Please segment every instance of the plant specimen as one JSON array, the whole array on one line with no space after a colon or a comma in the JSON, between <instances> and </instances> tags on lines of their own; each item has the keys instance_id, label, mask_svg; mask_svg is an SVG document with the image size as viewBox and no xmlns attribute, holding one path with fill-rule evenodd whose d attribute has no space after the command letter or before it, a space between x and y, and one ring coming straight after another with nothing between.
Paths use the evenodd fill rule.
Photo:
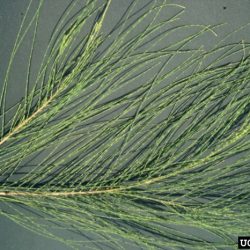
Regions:
<instances>
[{"instance_id":1,"label":"plant specimen","mask_svg":"<svg viewBox=\"0 0 250 250\"><path fill-rule=\"evenodd\" d=\"M40 0L34 12L33 0L29 3L13 49L2 85L0 99L0 190L1 214L35 232L62 241L72 248L127 249L134 247L145 249L216 249L235 246L235 236L249 234L250 215L249 210L249 195L250 103L249 92L250 78L249 45L245 40L238 43L226 43L228 36L207 51L199 40L205 36L215 36L219 25L177 24L185 8L177 4L162 0L148 1L132 0L110 30L104 31L105 24L114 1L71 1L55 26L35 78L31 76L41 12L45 1ZM27 34L32 34L26 72L23 72L25 85L22 98L12 105L8 104L11 87L10 78L15 59ZM67 232L75 235L67 238Z\"/></svg>"}]
</instances>

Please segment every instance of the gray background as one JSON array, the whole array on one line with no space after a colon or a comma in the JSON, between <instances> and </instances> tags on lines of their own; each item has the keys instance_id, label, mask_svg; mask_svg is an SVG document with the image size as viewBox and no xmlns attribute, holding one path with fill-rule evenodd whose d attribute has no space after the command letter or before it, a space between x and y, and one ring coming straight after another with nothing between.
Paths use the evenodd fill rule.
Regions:
<instances>
[{"instance_id":1,"label":"gray background","mask_svg":"<svg viewBox=\"0 0 250 250\"><path fill-rule=\"evenodd\" d=\"M208 39L203 41L204 45L209 47L211 43L215 43L224 37L228 33L250 22L250 0L185 0L181 1L177 0L168 1L184 5L186 9L181 22L185 22L197 24L216 24L227 23L219 30L217 38L212 36ZM0 0L0 84L3 80L3 77L14 40L27 5L29 1L25 0ZM1 216L0 217L0 249L6 250L17 249L41 250L45 249L52 250L60 249L65 250L69 248L58 242L37 235L29 231ZM44 36L39 36L37 43L39 47L36 57L37 59L46 47L48 39L52 30L53 25L58 19L69 0L46 0L44 10L41 17L42 27L41 33ZM130 1L126 0L113 0L111 8L109 12L109 17L105 21L107 26L111 25ZM25 46L20 52L17 70L14 74L13 82L22 82L22 76L17 73L21 71L22 63L25 65L25 57L22 57L22 53L25 54ZM19 84L14 87L11 95L14 99L18 98L18 94L23 85ZM240 39L242 39L250 41L250 32L242 32ZM232 37L232 42L239 42L238 34ZM39 58L38 60L35 64L39 65Z\"/></svg>"}]
</instances>

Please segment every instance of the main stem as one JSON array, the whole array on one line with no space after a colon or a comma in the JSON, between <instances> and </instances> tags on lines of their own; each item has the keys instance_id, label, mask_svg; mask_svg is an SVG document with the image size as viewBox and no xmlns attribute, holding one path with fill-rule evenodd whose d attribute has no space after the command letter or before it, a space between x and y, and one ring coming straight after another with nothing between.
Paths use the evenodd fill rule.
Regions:
<instances>
[{"instance_id":1,"label":"main stem","mask_svg":"<svg viewBox=\"0 0 250 250\"><path fill-rule=\"evenodd\" d=\"M11 197L22 196L28 197L26 196L33 197L49 197L68 196L75 196L90 195L108 193L112 193L117 192L122 190L122 188L114 188L112 189L99 190L87 191L70 191L56 192L50 191L52 192L34 192L16 191L4 191L0 192L0 196L7 196Z\"/></svg>"}]
</instances>

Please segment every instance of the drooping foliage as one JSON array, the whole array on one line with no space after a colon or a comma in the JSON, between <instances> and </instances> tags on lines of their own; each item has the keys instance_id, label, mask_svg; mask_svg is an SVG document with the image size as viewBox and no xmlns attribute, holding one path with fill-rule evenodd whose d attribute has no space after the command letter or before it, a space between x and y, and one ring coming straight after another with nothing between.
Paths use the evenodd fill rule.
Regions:
<instances>
[{"instance_id":1,"label":"drooping foliage","mask_svg":"<svg viewBox=\"0 0 250 250\"><path fill-rule=\"evenodd\" d=\"M0 213L36 233L60 240L75 249L130 249L134 247L146 249L209 249L234 248L236 236L250 234L249 192L250 106L249 90L250 78L249 43L240 39L238 43L227 43L230 34L208 50L202 45L202 37L215 36L219 26L178 23L185 7L166 1L132 1L111 28L104 30L112 9L113 1L85 1L82 6L77 0L68 5L55 27L35 80L31 82L30 78L43 1L41 0L35 12L31 13L33 2L31 1L24 16L2 84L0 100L0 130L1 134L0 149ZM26 35L32 33L32 39L27 64L25 88L21 99L11 107L7 105L11 83L9 79L14 62Z\"/></svg>"}]
</instances>

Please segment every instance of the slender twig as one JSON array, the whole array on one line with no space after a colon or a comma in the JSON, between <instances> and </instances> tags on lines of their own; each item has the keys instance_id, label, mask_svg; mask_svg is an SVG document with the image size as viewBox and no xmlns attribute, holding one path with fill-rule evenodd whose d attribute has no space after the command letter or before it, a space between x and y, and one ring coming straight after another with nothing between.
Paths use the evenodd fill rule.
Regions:
<instances>
[{"instance_id":1,"label":"slender twig","mask_svg":"<svg viewBox=\"0 0 250 250\"><path fill-rule=\"evenodd\" d=\"M21 130L28 124L50 104L57 95L58 95L59 91L57 91L46 101L41 105L39 109L38 109L30 116L24 120L17 126L11 131L4 136L0 141L0 145L1 145Z\"/></svg>"}]
</instances>

